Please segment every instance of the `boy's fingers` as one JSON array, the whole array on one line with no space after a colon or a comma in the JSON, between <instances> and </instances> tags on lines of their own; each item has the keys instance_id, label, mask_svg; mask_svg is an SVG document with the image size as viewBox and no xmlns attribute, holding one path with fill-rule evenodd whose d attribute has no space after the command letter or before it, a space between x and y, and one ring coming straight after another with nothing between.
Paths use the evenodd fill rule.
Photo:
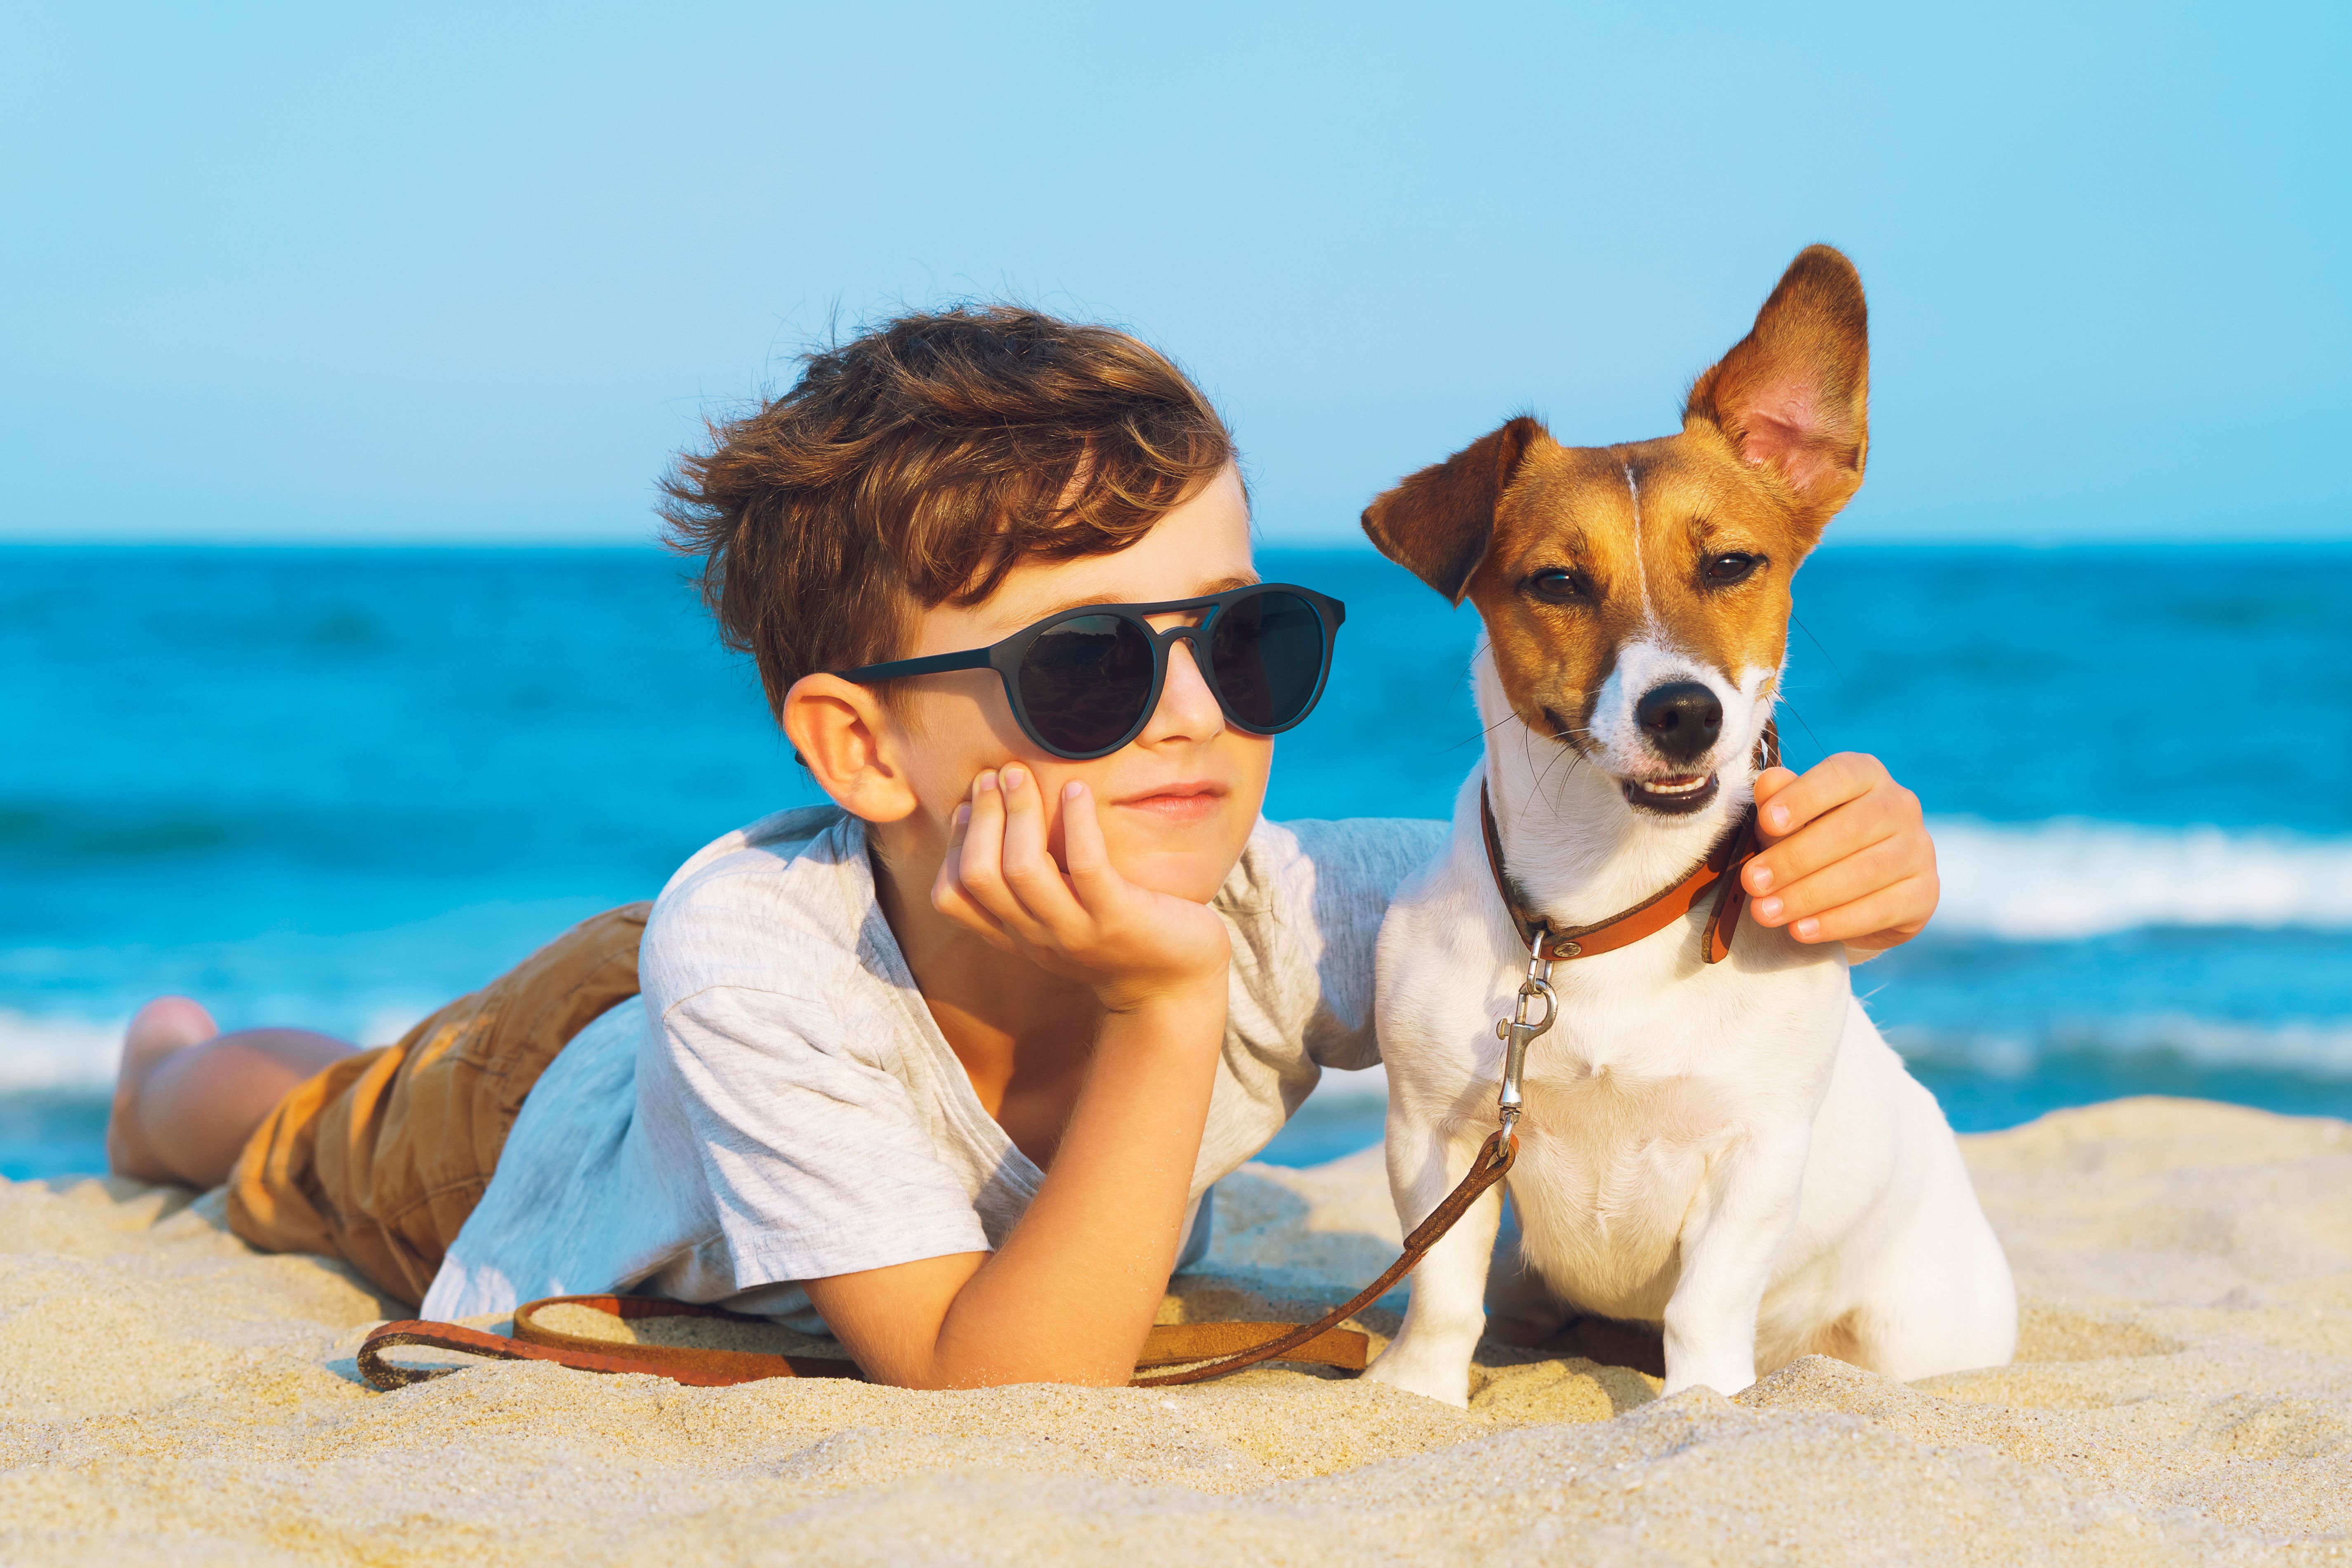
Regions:
<instances>
[{"instance_id":1,"label":"boy's fingers","mask_svg":"<svg viewBox=\"0 0 2352 1568\"><path fill-rule=\"evenodd\" d=\"M1926 916L1906 916L1924 900L1931 913L1934 901L1932 892L1923 894L1907 880L1854 901L1798 921L1789 929L1795 939L1805 943L1878 938L1889 939L1873 945L1885 946L1907 938Z\"/></svg>"},{"instance_id":2,"label":"boy's fingers","mask_svg":"<svg viewBox=\"0 0 2352 1568\"><path fill-rule=\"evenodd\" d=\"M1800 828L1772 843L1751 861L1742 875L1743 886L1755 895L1783 889L1867 847L1887 841L1900 846L1910 871L1931 871L1934 865L1933 842L1925 828L1916 795L1889 780L1857 798L1850 799L1805 822Z\"/></svg>"},{"instance_id":3,"label":"boy's fingers","mask_svg":"<svg viewBox=\"0 0 2352 1568\"><path fill-rule=\"evenodd\" d=\"M1013 783L1029 783L1024 768L982 773L971 794L971 826L964 838L962 880L971 898L1020 941L1036 945L1052 945L1045 928L1013 881L1035 886L1025 864L1025 837L1012 793Z\"/></svg>"},{"instance_id":4,"label":"boy's fingers","mask_svg":"<svg viewBox=\"0 0 2352 1568\"><path fill-rule=\"evenodd\" d=\"M971 807L968 803L958 807L948 848L930 894L934 909L1003 950L1011 951L1013 944L998 921L972 900L961 879L961 858L971 816Z\"/></svg>"},{"instance_id":5,"label":"boy's fingers","mask_svg":"<svg viewBox=\"0 0 2352 1568\"><path fill-rule=\"evenodd\" d=\"M1086 917L1047 850L1047 828L1043 798L1033 775L1024 768L1010 765L998 775L1006 812L1001 869L1006 884L1022 906L1021 912L1045 935L1045 930L1066 929Z\"/></svg>"},{"instance_id":6,"label":"boy's fingers","mask_svg":"<svg viewBox=\"0 0 2352 1568\"><path fill-rule=\"evenodd\" d=\"M1927 869L1933 866L1932 842L1920 824L1905 821L1897 803L1879 801L1874 795L1839 807L1759 853L1742 872L1742 885L1752 894L1783 892L1802 879L1878 846L1892 843L1905 859L1904 873Z\"/></svg>"},{"instance_id":7,"label":"boy's fingers","mask_svg":"<svg viewBox=\"0 0 2352 1568\"><path fill-rule=\"evenodd\" d=\"M935 904L944 889L954 889L961 890L960 868L971 814L971 803L967 801L959 805L951 817L950 831L942 861L935 879L933 893Z\"/></svg>"},{"instance_id":8,"label":"boy's fingers","mask_svg":"<svg viewBox=\"0 0 2352 1568\"><path fill-rule=\"evenodd\" d=\"M989 917L1020 935L1026 917L1003 880L1002 860L1005 824L1004 805L995 772L983 772L975 783L964 839L957 858L958 880L966 897Z\"/></svg>"},{"instance_id":9,"label":"boy's fingers","mask_svg":"<svg viewBox=\"0 0 2352 1568\"><path fill-rule=\"evenodd\" d=\"M1063 788L1062 818L1066 860L1073 890L1079 903L1090 913L1100 915L1118 895L1123 882L1111 865L1091 791L1082 781L1073 781Z\"/></svg>"},{"instance_id":10,"label":"boy's fingers","mask_svg":"<svg viewBox=\"0 0 2352 1568\"><path fill-rule=\"evenodd\" d=\"M1773 794L1759 810L1759 828L1768 838L1778 838L1795 832L1822 816L1883 785L1895 787L1883 764L1870 755L1848 752L1831 756Z\"/></svg>"},{"instance_id":11,"label":"boy's fingers","mask_svg":"<svg viewBox=\"0 0 2352 1568\"><path fill-rule=\"evenodd\" d=\"M1819 870L1783 886L1775 881L1769 892L1752 900L1758 922L1770 926L1784 925L1855 902L1905 883L1921 881L1918 866L1906 845L1891 837L1837 858Z\"/></svg>"},{"instance_id":12,"label":"boy's fingers","mask_svg":"<svg viewBox=\"0 0 2352 1568\"><path fill-rule=\"evenodd\" d=\"M981 887L996 879L1003 837L1003 801L995 784L995 773L985 771L975 780L957 846L959 878L967 889L977 893Z\"/></svg>"},{"instance_id":13,"label":"boy's fingers","mask_svg":"<svg viewBox=\"0 0 2352 1568\"><path fill-rule=\"evenodd\" d=\"M935 909L954 921L979 935L1002 951L1015 952L1015 943L1001 923L969 898L959 886L943 885L935 889L932 900Z\"/></svg>"}]
</instances>

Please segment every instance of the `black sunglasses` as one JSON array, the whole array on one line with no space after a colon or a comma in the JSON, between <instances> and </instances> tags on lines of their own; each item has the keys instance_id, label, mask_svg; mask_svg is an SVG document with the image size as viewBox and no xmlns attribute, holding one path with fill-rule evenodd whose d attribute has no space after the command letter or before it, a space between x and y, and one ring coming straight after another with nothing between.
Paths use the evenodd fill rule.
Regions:
<instances>
[{"instance_id":1,"label":"black sunglasses","mask_svg":"<svg viewBox=\"0 0 2352 1568\"><path fill-rule=\"evenodd\" d=\"M993 668L1000 676L1015 719L1031 740L1057 757L1078 762L1107 755L1132 742L1145 728L1161 696L1172 642L1184 639L1230 723L1261 735L1284 731L1307 718L1322 693L1344 605L1305 587L1271 583L1164 603L1084 605L1049 616L990 647L832 672L842 679L866 682L968 669ZM1155 631L1146 617L1190 611L1202 611L1199 623Z\"/></svg>"}]
</instances>

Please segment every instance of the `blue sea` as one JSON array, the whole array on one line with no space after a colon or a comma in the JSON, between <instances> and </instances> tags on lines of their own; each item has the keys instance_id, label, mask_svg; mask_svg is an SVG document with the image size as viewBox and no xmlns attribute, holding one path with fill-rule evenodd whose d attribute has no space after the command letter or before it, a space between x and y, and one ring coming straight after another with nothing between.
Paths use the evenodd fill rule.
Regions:
<instances>
[{"instance_id":1,"label":"blue sea","mask_svg":"<svg viewBox=\"0 0 2352 1568\"><path fill-rule=\"evenodd\" d=\"M122 1019L156 992L194 994L228 1026L289 1021L381 1042L590 911L653 894L682 859L714 836L813 794L772 728L750 670L718 647L680 562L656 552L17 548L0 551L0 1173L15 1178L100 1169L104 1100ZM1844 748L1874 751L1927 802L1940 847L1946 900L1928 935L1855 973L1871 1009L1960 1129L1997 1129L2065 1105L2142 1092L2205 1096L2290 1111L2352 1116L2352 548L1827 549L1801 573L1784 740L1795 766ZM1279 742L1271 816L1442 815L1479 749L1463 674L1475 623L1369 552L1265 551L1262 570L1338 594L1350 608L1329 693L1316 716ZM1303 1164L1378 1141L1379 1100L1341 1084L1314 1099L1268 1157Z\"/></svg>"}]
</instances>

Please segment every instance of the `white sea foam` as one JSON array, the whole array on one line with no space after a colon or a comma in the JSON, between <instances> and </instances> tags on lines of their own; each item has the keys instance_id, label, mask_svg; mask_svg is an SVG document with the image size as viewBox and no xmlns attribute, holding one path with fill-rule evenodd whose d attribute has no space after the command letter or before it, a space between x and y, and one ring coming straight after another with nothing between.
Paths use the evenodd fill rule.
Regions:
<instances>
[{"instance_id":1,"label":"white sea foam","mask_svg":"<svg viewBox=\"0 0 2352 1568\"><path fill-rule=\"evenodd\" d=\"M2032 941L2077 939L2147 926L2352 929L2352 841L2271 831L2231 832L2211 827L2158 828L2071 819L2013 826L1952 817L1933 822L1944 895L1935 921L1937 930Z\"/></svg>"},{"instance_id":2,"label":"white sea foam","mask_svg":"<svg viewBox=\"0 0 2352 1568\"><path fill-rule=\"evenodd\" d=\"M47 1090L99 1090L111 1083L120 1057L124 1019L109 1023L66 1016L37 1016L0 1008L0 1093Z\"/></svg>"},{"instance_id":3,"label":"white sea foam","mask_svg":"<svg viewBox=\"0 0 2352 1568\"><path fill-rule=\"evenodd\" d=\"M1356 1100L1384 1102L1389 1089L1383 1065L1375 1064L1368 1068L1350 1070L1326 1070L1313 1091L1316 1099L1328 1102Z\"/></svg>"},{"instance_id":4,"label":"white sea foam","mask_svg":"<svg viewBox=\"0 0 2352 1568\"><path fill-rule=\"evenodd\" d=\"M39 1016L0 1007L0 1093L53 1090L94 1092L110 1086L116 1075L128 1015L108 1021L72 1016ZM397 1040L420 1015L412 1007L379 1007L367 1014L368 1022L356 1037L365 1044Z\"/></svg>"},{"instance_id":5,"label":"white sea foam","mask_svg":"<svg viewBox=\"0 0 2352 1568\"><path fill-rule=\"evenodd\" d=\"M1889 1028L1887 1039L1906 1059L1956 1062L1998 1076L2019 1076L2032 1069L2038 1058L2053 1052L2081 1051L2101 1056L2170 1055L2206 1068L2262 1068L2326 1079L2352 1079L2352 1026L2338 1021L2300 1021L2251 1026L2168 1014L2151 1016L2057 1025L2031 1037L2011 1034L1956 1035L1915 1025Z\"/></svg>"}]
</instances>

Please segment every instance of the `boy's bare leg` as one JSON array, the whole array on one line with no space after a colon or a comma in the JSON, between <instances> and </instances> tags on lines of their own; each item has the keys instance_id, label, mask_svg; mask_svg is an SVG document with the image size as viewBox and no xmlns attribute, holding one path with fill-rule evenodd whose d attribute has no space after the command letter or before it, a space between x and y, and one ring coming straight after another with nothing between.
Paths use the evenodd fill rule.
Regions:
<instances>
[{"instance_id":1,"label":"boy's bare leg","mask_svg":"<svg viewBox=\"0 0 2352 1568\"><path fill-rule=\"evenodd\" d=\"M109 1163L115 1173L138 1179L211 1188L226 1180L248 1137L289 1089L355 1049L348 1043L317 1032L292 1028L257 1028L222 1034L205 1008L185 997L165 996L147 1004L132 1019L126 1035L106 1141Z\"/></svg>"}]
</instances>

